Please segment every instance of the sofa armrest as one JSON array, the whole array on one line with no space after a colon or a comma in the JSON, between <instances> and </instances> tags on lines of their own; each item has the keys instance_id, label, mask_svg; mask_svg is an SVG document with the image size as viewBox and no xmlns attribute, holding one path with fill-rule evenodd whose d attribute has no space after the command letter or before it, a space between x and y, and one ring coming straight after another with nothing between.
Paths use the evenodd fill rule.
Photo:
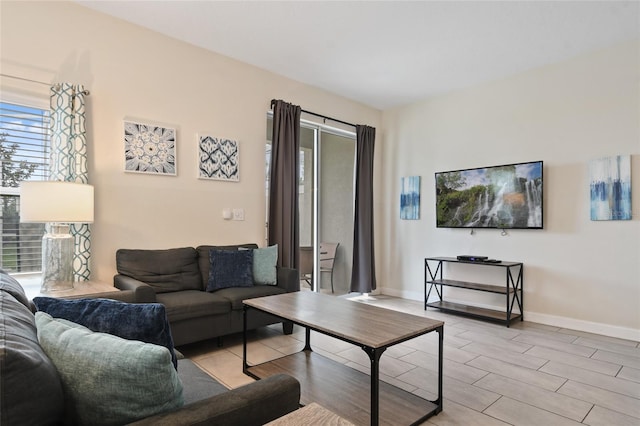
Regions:
<instances>
[{"instance_id":1,"label":"sofa armrest","mask_svg":"<svg viewBox=\"0 0 640 426\"><path fill-rule=\"evenodd\" d=\"M300 282L298 272L296 269L285 268L283 267L277 267L277 286L283 289L288 292L294 292L300 290Z\"/></svg>"},{"instance_id":2,"label":"sofa armrest","mask_svg":"<svg viewBox=\"0 0 640 426\"><path fill-rule=\"evenodd\" d=\"M137 426L152 425L236 425L241 426L262 425L283 416L299 408L300 390L300 383L294 378L284 374L278 374L188 405L174 411L149 417L132 424Z\"/></svg>"},{"instance_id":3,"label":"sofa armrest","mask_svg":"<svg viewBox=\"0 0 640 426\"><path fill-rule=\"evenodd\" d=\"M61 298L68 299L93 299L98 298L116 300L129 303L137 303L135 291L131 290L121 290L123 291L118 291L98 293L84 295L70 296L66 296Z\"/></svg>"},{"instance_id":4,"label":"sofa armrest","mask_svg":"<svg viewBox=\"0 0 640 426\"><path fill-rule=\"evenodd\" d=\"M135 296L135 303L156 303L156 297L155 292L152 287L143 282L122 274L118 274L114 276L114 286L121 290L130 290L134 292Z\"/></svg>"}]
</instances>

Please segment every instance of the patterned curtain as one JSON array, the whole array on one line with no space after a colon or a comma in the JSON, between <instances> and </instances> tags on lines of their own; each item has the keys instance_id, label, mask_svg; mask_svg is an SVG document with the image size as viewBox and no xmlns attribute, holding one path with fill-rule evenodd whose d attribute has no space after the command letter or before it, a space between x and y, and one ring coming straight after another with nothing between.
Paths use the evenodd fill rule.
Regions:
<instances>
[{"instance_id":1,"label":"patterned curtain","mask_svg":"<svg viewBox=\"0 0 640 426\"><path fill-rule=\"evenodd\" d=\"M86 92L84 86L63 83L52 86L50 98L51 130L51 146L49 180L84 183L88 184L87 153L87 147L85 121L85 98ZM75 240L74 267L74 281L84 281L90 279L90 229L88 224L73 224L69 229Z\"/></svg>"}]
</instances>

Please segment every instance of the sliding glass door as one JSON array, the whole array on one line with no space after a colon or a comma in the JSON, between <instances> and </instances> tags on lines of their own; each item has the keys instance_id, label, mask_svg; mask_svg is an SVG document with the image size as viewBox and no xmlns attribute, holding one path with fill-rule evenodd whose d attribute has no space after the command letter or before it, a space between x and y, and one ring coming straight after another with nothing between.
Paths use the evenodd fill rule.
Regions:
<instances>
[{"instance_id":1,"label":"sliding glass door","mask_svg":"<svg viewBox=\"0 0 640 426\"><path fill-rule=\"evenodd\" d=\"M299 187L300 265L301 287L328 294L343 294L348 292L351 274L353 227L354 173L355 159L355 134L341 130L309 122L303 121L301 125L301 139L299 155L300 166ZM270 143L272 119L268 117L267 136L267 171L270 155Z\"/></svg>"}]
</instances>

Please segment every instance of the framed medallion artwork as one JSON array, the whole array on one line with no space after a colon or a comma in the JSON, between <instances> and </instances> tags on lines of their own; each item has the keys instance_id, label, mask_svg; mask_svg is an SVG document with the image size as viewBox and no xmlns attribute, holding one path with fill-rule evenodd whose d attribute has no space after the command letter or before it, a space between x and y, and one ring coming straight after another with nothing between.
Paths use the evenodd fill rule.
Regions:
<instances>
[{"instance_id":1,"label":"framed medallion artwork","mask_svg":"<svg viewBox=\"0 0 640 426\"><path fill-rule=\"evenodd\" d=\"M125 172L155 174L177 176L176 157L176 147L177 141L175 129L156 125L130 121L124 121L125 163Z\"/></svg>"}]
</instances>

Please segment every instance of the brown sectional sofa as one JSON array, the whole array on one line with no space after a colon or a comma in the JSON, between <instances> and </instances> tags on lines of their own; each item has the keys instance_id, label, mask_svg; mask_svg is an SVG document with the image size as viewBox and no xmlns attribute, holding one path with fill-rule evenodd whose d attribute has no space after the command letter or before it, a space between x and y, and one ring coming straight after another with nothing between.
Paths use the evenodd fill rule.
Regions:
<instances>
[{"instance_id":1,"label":"brown sectional sofa","mask_svg":"<svg viewBox=\"0 0 640 426\"><path fill-rule=\"evenodd\" d=\"M300 286L297 271L293 269L277 268L277 285L256 285L249 287L240 287L226 288L210 292L206 291L210 267L209 254L211 250L237 250L241 247L250 249L257 248L257 244L240 244L223 246L201 245L196 248L188 247L159 250L119 249L116 254L117 274L114 278L114 286L122 290L133 292L138 303L146 303L157 302L165 305L175 346L218 337L243 331L243 299L300 291ZM251 310L248 319L248 329L253 329L281 321L274 316ZM283 328L284 334L291 334L293 325L284 321Z\"/></svg>"}]
</instances>

